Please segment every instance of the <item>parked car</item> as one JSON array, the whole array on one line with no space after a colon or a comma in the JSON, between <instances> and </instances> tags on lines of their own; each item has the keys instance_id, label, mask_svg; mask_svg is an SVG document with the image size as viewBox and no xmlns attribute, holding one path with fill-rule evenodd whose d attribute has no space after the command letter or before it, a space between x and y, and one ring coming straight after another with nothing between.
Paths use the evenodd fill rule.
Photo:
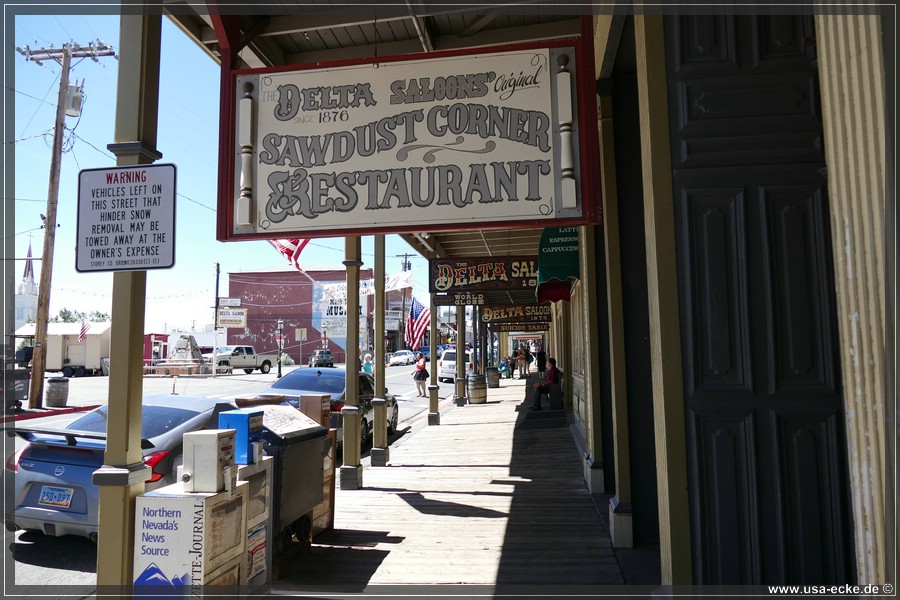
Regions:
<instances>
[{"instance_id":1,"label":"parked car","mask_svg":"<svg viewBox=\"0 0 900 600\"><path fill-rule=\"evenodd\" d=\"M259 395L284 395L287 402L299 409L299 397L308 394L329 394L331 398L331 408L330 427L338 430L337 435L338 446L342 444L343 433L341 409L344 405L346 385L346 369L324 369L319 368L300 367L290 371L269 388L262 391ZM374 377L361 371L359 377L359 405L362 414L361 447L365 449L374 430L374 409L371 401L376 397L383 397L386 401L387 428L389 435L397 431L399 420L399 410L395 397L386 390L382 396L376 395Z\"/></svg>"},{"instance_id":2,"label":"parked car","mask_svg":"<svg viewBox=\"0 0 900 600\"><path fill-rule=\"evenodd\" d=\"M99 489L92 484L92 473L104 464L107 424L107 404L84 414L61 428L15 427L15 433L28 442L7 460L6 468L14 477L14 494L12 498L12 513L6 513L6 527L10 530L22 529L42 532L50 536L74 535L85 536L96 542L98 534ZM220 399L161 394L143 397L141 432L144 464L152 468L151 476L145 481L145 492L176 482L176 469L182 462L182 437L186 432L218 427L218 413L236 408L234 404Z\"/></svg>"},{"instance_id":3,"label":"parked car","mask_svg":"<svg viewBox=\"0 0 900 600\"><path fill-rule=\"evenodd\" d=\"M456 365L457 357L457 353L456 349L450 349L444 351L438 363L438 381L446 381L451 383L455 381L457 374L457 369ZM474 365L473 354L471 350L466 350L466 366L465 373L466 375L474 373Z\"/></svg>"},{"instance_id":4,"label":"parked car","mask_svg":"<svg viewBox=\"0 0 900 600\"><path fill-rule=\"evenodd\" d=\"M310 354L308 364L309 367L333 367L334 365L332 352L326 349L319 349Z\"/></svg>"},{"instance_id":5,"label":"parked car","mask_svg":"<svg viewBox=\"0 0 900 600\"><path fill-rule=\"evenodd\" d=\"M243 369L248 375L256 369L265 374L269 373L273 364L277 364L278 358L276 354L258 354L254 346L242 345L221 346L213 353L203 355L204 360L209 363L216 361L216 370Z\"/></svg>"},{"instance_id":6,"label":"parked car","mask_svg":"<svg viewBox=\"0 0 900 600\"><path fill-rule=\"evenodd\" d=\"M416 360L416 355L409 350L399 350L394 352L390 359L389 363L391 366L415 364Z\"/></svg>"}]
</instances>

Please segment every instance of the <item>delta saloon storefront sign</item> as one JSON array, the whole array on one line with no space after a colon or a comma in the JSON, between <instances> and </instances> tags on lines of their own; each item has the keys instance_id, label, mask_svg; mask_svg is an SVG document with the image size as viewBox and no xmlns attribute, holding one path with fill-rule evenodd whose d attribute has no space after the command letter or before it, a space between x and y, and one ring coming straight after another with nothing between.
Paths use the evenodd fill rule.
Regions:
<instances>
[{"instance_id":1,"label":"delta saloon storefront sign","mask_svg":"<svg viewBox=\"0 0 900 600\"><path fill-rule=\"evenodd\" d=\"M551 321L551 316L552 306L549 304L536 305L497 306L491 307L483 307L481 315L481 321L488 324L499 323L542 323Z\"/></svg>"},{"instance_id":2,"label":"delta saloon storefront sign","mask_svg":"<svg viewBox=\"0 0 900 600\"><path fill-rule=\"evenodd\" d=\"M524 288L535 288L537 281L538 256L524 256L515 258L509 257L483 257L464 259L429 259L429 292L433 293L499 290L520 290ZM481 304L484 302L472 302L469 304Z\"/></svg>"},{"instance_id":3,"label":"delta saloon storefront sign","mask_svg":"<svg viewBox=\"0 0 900 600\"><path fill-rule=\"evenodd\" d=\"M318 237L354 231L360 234L492 226L534 226L538 222L586 222L599 219L595 201L585 206L580 167L579 114L588 112L578 100L593 97L576 86L577 44L570 42L541 47L525 47L499 52L437 54L435 58L408 60L397 57L320 68L236 70L232 161L222 161L233 189L220 191L220 208L226 200L227 240L296 235Z\"/></svg>"}]
</instances>

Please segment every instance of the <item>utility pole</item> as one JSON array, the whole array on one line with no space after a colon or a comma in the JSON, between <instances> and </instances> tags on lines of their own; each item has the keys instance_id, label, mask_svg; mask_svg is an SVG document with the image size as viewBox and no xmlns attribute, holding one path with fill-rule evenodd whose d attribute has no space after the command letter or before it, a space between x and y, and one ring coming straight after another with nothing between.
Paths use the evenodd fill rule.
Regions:
<instances>
[{"instance_id":1,"label":"utility pole","mask_svg":"<svg viewBox=\"0 0 900 600\"><path fill-rule=\"evenodd\" d=\"M212 359L212 377L216 376L218 357L217 353L218 347L218 331L219 325L218 321L219 299L220 262L216 262L216 284L215 288L214 317L214 345Z\"/></svg>"},{"instance_id":2,"label":"utility pole","mask_svg":"<svg viewBox=\"0 0 900 600\"><path fill-rule=\"evenodd\" d=\"M52 148L44 238L36 314L35 337L29 398L29 408L41 408L43 394L43 383L46 366L46 345L49 314L50 288L53 262L61 157L66 111L66 101L69 84L69 72L72 58L82 58L89 57L96 61L98 56L115 56L114 50L99 40L95 45L92 41L87 48L74 44L63 44L62 48L32 50L28 47L16 49L28 60L32 60L39 64L43 60L59 61L61 65L60 82Z\"/></svg>"},{"instance_id":3,"label":"utility pole","mask_svg":"<svg viewBox=\"0 0 900 600\"><path fill-rule=\"evenodd\" d=\"M402 318L407 316L406 314L406 295L405 288L402 288L401 293L402 305L400 321L400 330L398 330L398 338L402 339L401 349L406 347L405 332L405 325L407 319ZM411 269L411 265L408 261L409 257L416 256L413 254L405 253L396 255L394 256L402 258L402 271L405 272Z\"/></svg>"},{"instance_id":4,"label":"utility pole","mask_svg":"<svg viewBox=\"0 0 900 600\"><path fill-rule=\"evenodd\" d=\"M215 296L214 311L215 309L214 318L214 331L218 331L218 320L219 298L220 269L220 263L216 261L216 275Z\"/></svg>"}]
</instances>

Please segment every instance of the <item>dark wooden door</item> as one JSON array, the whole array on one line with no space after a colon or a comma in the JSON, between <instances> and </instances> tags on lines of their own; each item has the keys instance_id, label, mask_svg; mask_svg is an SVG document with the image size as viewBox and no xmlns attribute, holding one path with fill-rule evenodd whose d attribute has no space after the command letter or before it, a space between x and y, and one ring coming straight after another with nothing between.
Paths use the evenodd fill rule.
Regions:
<instances>
[{"instance_id":1,"label":"dark wooden door","mask_svg":"<svg viewBox=\"0 0 900 600\"><path fill-rule=\"evenodd\" d=\"M843 583L852 579L845 445L829 221L812 19L804 16L695 16L666 18L675 213L676 218L692 533L695 581L702 584Z\"/></svg>"}]
</instances>

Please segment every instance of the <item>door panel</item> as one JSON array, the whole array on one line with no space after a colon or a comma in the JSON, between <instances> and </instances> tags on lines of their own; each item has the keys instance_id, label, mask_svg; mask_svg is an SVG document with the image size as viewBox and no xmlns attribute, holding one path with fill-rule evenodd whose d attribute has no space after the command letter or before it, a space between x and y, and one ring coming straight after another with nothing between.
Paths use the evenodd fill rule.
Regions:
<instances>
[{"instance_id":1,"label":"door panel","mask_svg":"<svg viewBox=\"0 0 900 600\"><path fill-rule=\"evenodd\" d=\"M701 584L845 583L852 580L842 399L839 371L828 212L817 88L812 22L807 16L670 17L666 23L673 172L689 477L695 581Z\"/></svg>"}]
</instances>

